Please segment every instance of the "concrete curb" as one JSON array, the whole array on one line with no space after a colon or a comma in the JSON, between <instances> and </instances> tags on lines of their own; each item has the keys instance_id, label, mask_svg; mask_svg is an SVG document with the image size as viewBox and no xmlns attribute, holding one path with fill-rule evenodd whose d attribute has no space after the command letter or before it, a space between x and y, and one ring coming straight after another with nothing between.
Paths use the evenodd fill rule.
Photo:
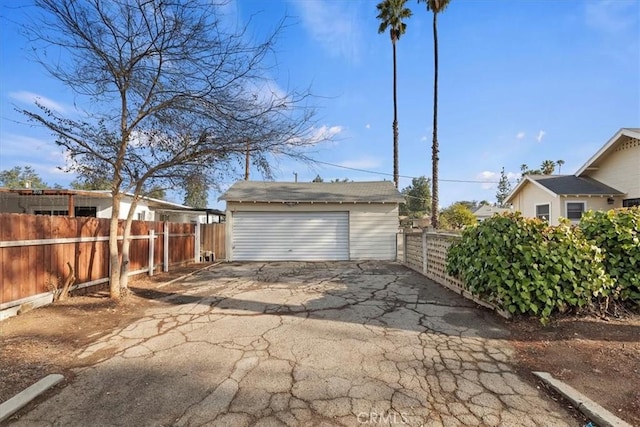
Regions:
<instances>
[{"instance_id":1,"label":"concrete curb","mask_svg":"<svg viewBox=\"0 0 640 427\"><path fill-rule=\"evenodd\" d=\"M632 427L630 424L619 418L595 402L565 383L555 378L550 374L546 372L531 372L546 384L562 395L574 404L576 408L591 420L601 427Z\"/></svg>"},{"instance_id":2,"label":"concrete curb","mask_svg":"<svg viewBox=\"0 0 640 427\"><path fill-rule=\"evenodd\" d=\"M0 422L1 422L7 419L34 399L52 387L61 382L65 378L60 374L51 374L32 385L0 405Z\"/></svg>"}]
</instances>

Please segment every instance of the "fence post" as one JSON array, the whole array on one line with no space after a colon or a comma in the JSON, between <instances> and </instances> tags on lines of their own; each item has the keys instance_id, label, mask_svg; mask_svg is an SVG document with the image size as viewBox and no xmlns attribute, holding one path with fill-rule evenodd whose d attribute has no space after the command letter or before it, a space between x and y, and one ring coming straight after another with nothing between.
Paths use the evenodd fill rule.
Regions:
<instances>
[{"instance_id":1,"label":"fence post","mask_svg":"<svg viewBox=\"0 0 640 427\"><path fill-rule=\"evenodd\" d=\"M201 244L201 234L200 223L196 221L195 228L195 246L194 244L195 251L194 262L197 262L196 263L200 262L201 252L200 248Z\"/></svg>"},{"instance_id":2,"label":"fence post","mask_svg":"<svg viewBox=\"0 0 640 427\"><path fill-rule=\"evenodd\" d=\"M427 230L423 228L422 235L422 270L424 275L427 275L428 266L427 261Z\"/></svg>"},{"instance_id":3,"label":"fence post","mask_svg":"<svg viewBox=\"0 0 640 427\"><path fill-rule=\"evenodd\" d=\"M153 276L154 270L154 262L155 236L155 232L152 228L152 230L149 230L149 242L148 247L149 251L148 274L149 276Z\"/></svg>"},{"instance_id":4,"label":"fence post","mask_svg":"<svg viewBox=\"0 0 640 427\"><path fill-rule=\"evenodd\" d=\"M169 222L165 221L163 226L164 230L163 239L164 239L163 252L163 271L168 273L169 269Z\"/></svg>"},{"instance_id":5,"label":"fence post","mask_svg":"<svg viewBox=\"0 0 640 427\"><path fill-rule=\"evenodd\" d=\"M406 264L407 264L407 232L403 233L403 263Z\"/></svg>"}]
</instances>

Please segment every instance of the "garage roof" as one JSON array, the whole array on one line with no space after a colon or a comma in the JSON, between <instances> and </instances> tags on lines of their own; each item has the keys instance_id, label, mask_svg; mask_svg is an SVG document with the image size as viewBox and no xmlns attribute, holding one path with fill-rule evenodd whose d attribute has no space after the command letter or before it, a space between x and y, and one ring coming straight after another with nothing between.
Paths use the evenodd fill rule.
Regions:
<instances>
[{"instance_id":1,"label":"garage roof","mask_svg":"<svg viewBox=\"0 0 640 427\"><path fill-rule=\"evenodd\" d=\"M391 181L359 182L314 183L270 182L245 181L238 181L218 199L235 202L311 202L334 203L397 203L404 202L404 198Z\"/></svg>"}]
</instances>

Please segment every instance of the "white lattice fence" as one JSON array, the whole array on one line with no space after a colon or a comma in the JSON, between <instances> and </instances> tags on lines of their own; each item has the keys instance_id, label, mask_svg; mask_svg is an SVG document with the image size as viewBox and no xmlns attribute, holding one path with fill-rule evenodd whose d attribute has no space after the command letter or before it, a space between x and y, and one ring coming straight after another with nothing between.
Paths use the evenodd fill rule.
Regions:
<instances>
[{"instance_id":1,"label":"white lattice fence","mask_svg":"<svg viewBox=\"0 0 640 427\"><path fill-rule=\"evenodd\" d=\"M426 233L426 240L427 248L426 252L427 258L427 267L426 276L440 283L447 283L464 290L464 284L459 280L450 276L446 272L446 258L448 249L452 242L460 238L455 235L448 235L436 233Z\"/></svg>"},{"instance_id":2,"label":"white lattice fence","mask_svg":"<svg viewBox=\"0 0 640 427\"><path fill-rule=\"evenodd\" d=\"M405 233L405 257L404 261L407 266L422 273L423 267L423 258L422 239L422 235L421 231L416 233Z\"/></svg>"}]
</instances>

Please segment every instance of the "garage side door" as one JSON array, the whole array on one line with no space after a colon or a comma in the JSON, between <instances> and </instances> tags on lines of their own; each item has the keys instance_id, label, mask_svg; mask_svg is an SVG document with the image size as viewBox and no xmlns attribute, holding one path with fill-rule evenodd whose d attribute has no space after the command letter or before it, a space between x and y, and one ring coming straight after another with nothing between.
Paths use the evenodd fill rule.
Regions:
<instances>
[{"instance_id":1,"label":"garage side door","mask_svg":"<svg viewBox=\"0 0 640 427\"><path fill-rule=\"evenodd\" d=\"M348 212L234 212L233 217L232 244L233 252L232 259L239 261L257 260L262 261L295 260L321 261L326 260L349 260L349 245Z\"/></svg>"}]
</instances>

